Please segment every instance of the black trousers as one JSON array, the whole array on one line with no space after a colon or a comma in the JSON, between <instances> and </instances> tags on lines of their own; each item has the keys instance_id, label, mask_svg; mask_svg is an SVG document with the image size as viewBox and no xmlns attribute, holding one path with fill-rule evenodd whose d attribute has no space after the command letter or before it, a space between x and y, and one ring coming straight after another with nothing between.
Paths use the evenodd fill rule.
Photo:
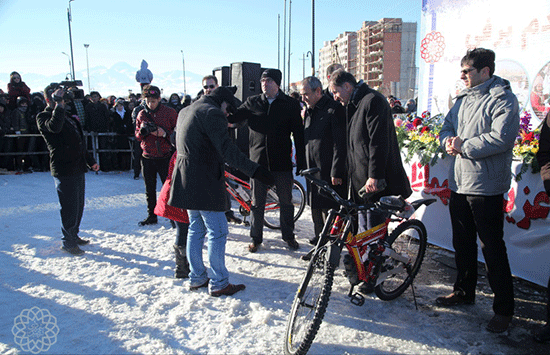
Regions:
<instances>
[{"instance_id":1,"label":"black trousers","mask_svg":"<svg viewBox=\"0 0 550 355\"><path fill-rule=\"evenodd\" d=\"M325 209L311 208L311 213L312 219L314 226L314 230L315 236L317 239L321 233L328 215L328 209Z\"/></svg>"},{"instance_id":2,"label":"black trousers","mask_svg":"<svg viewBox=\"0 0 550 355\"><path fill-rule=\"evenodd\" d=\"M148 216L153 216L157 200L156 190L157 188L157 181L156 177L158 173L162 184L164 182L168 173L170 158L170 157L153 159L142 157L141 161L142 167L142 173L145 185Z\"/></svg>"},{"instance_id":3,"label":"black trousers","mask_svg":"<svg viewBox=\"0 0 550 355\"><path fill-rule=\"evenodd\" d=\"M502 195L489 196L467 195L452 192L449 206L453 235L453 246L455 250L455 260L458 272L454 290L462 290L467 298L473 300L475 296L475 290L477 282L477 235L481 242L481 247L485 260L489 284L494 293L493 310L498 315L511 316L514 312L514 299L513 282L505 245L503 227L504 220Z\"/></svg>"}]
</instances>

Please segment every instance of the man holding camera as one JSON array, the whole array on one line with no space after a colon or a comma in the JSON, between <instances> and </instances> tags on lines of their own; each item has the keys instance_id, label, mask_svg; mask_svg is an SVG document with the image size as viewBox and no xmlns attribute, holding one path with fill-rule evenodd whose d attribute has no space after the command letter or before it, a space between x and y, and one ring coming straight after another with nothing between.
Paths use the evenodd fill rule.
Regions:
<instances>
[{"instance_id":1,"label":"man holding camera","mask_svg":"<svg viewBox=\"0 0 550 355\"><path fill-rule=\"evenodd\" d=\"M99 171L99 166L87 151L82 128L78 120L67 113L65 107L70 99L62 88L55 82L45 88L44 92L48 107L36 117L38 127L46 142L50 153L50 166L59 198L63 238L63 250L73 255L81 255L85 252L78 246L88 244L89 240L82 239L78 236L79 228L83 213L85 197L85 173L88 167L95 171Z\"/></svg>"},{"instance_id":2,"label":"man holding camera","mask_svg":"<svg viewBox=\"0 0 550 355\"><path fill-rule=\"evenodd\" d=\"M156 176L159 175L162 184L167 177L170 159L173 151L173 147L170 141L170 136L175 129L177 118L177 114L175 110L161 103L160 91L158 87L150 85L146 85L143 89L143 94L146 104L144 109L140 111L136 119L136 126L135 135L137 140L141 142L142 154L142 172L145 184L148 216L137 224L143 226L157 223L157 217L154 213L154 209L157 201L156 192L156 187L157 183Z\"/></svg>"}]
</instances>

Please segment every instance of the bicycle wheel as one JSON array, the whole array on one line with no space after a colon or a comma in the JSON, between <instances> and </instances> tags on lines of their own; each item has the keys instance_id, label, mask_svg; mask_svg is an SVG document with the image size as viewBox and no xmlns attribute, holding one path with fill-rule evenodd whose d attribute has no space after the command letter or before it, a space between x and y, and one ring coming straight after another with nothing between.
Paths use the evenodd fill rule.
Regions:
<instances>
[{"instance_id":1,"label":"bicycle wheel","mask_svg":"<svg viewBox=\"0 0 550 355\"><path fill-rule=\"evenodd\" d=\"M309 264L307 271L295 297L290 315L287 324L284 349L285 354L290 355L297 355L306 354L310 347L318 331L327 308L333 282L334 273L335 267L328 262L325 257L327 249L323 246L313 257Z\"/></svg>"},{"instance_id":2,"label":"bicycle wheel","mask_svg":"<svg viewBox=\"0 0 550 355\"><path fill-rule=\"evenodd\" d=\"M275 187L273 187L268 190L266 200L266 205L264 215L264 225L272 229L280 229L280 208L277 195L276 196ZM301 183L295 180L294 181L292 191L292 202L294 206L294 220L296 222L303 212L305 207L305 190Z\"/></svg>"},{"instance_id":3,"label":"bicycle wheel","mask_svg":"<svg viewBox=\"0 0 550 355\"><path fill-rule=\"evenodd\" d=\"M383 300L393 300L402 294L412 282L419 270L427 247L427 233L425 227L421 221L415 220L408 220L401 223L387 238L387 242L395 252L410 259L410 262L406 264L390 257L386 257L381 266L379 276L380 283L375 287L375 292L378 297Z\"/></svg>"}]
</instances>

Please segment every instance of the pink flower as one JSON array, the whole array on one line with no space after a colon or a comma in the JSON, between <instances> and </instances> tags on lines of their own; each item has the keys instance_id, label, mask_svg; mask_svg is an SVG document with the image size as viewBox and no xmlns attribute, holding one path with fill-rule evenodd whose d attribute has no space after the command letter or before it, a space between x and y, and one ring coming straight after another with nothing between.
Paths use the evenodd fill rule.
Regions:
<instances>
[{"instance_id":1,"label":"pink flower","mask_svg":"<svg viewBox=\"0 0 550 355\"><path fill-rule=\"evenodd\" d=\"M394 120L394 123L396 127L400 127L402 125L403 121L400 119L398 118Z\"/></svg>"}]
</instances>

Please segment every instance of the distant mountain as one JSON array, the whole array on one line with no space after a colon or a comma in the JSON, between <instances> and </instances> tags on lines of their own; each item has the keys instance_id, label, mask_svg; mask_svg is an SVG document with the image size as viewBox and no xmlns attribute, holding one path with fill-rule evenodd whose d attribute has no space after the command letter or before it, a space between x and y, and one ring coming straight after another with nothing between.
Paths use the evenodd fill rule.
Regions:
<instances>
[{"instance_id":1,"label":"distant mountain","mask_svg":"<svg viewBox=\"0 0 550 355\"><path fill-rule=\"evenodd\" d=\"M111 95L123 97L127 96L130 90L135 93L140 92L140 86L135 79L135 73L139 68L131 65L125 62L119 62L108 68L101 66L90 68L90 90L97 91L104 97ZM154 77L153 84L157 86L162 90L163 96L167 98L173 93L177 93L181 95L184 91L183 76L183 72L177 70L160 73L153 71ZM33 73L23 73L23 79L30 88L32 92L41 91L51 82L59 82L65 80L68 75L67 73L61 73L53 75L48 75ZM187 93L193 97L201 90L201 80L203 76L186 71L186 85ZM88 94L88 75L86 70L82 70L75 73L76 79L82 81L84 91ZM5 91L9 78L9 73L0 73L0 87Z\"/></svg>"}]
</instances>

